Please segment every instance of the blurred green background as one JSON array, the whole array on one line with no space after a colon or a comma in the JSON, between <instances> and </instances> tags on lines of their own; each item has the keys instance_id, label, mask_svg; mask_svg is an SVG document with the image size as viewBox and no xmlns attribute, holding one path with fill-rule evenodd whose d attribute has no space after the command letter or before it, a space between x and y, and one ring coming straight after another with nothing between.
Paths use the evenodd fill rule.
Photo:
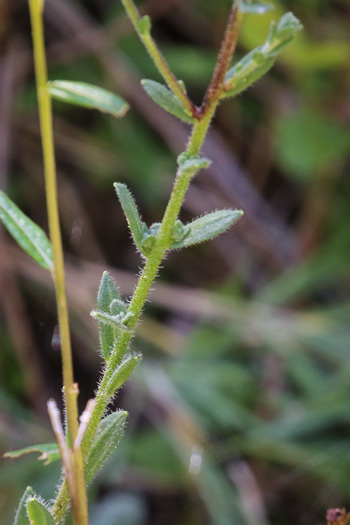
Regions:
<instances>
[{"instance_id":1,"label":"blurred green background","mask_svg":"<svg viewBox=\"0 0 350 525\"><path fill-rule=\"evenodd\" d=\"M173 252L165 262L133 345L145 358L114 403L130 412L127 432L119 449L89 490L92 525L305 525L325 523L326 508L350 506L350 269L350 186L348 177L350 136L350 0L274 0L275 10L263 16L246 15L236 57L265 41L270 21L291 9L304 25L304 31L280 57L270 73L240 97L221 104L203 153L214 161L211 168L197 176L185 202L181 218L186 220L219 207L238 207L246 212L237 226L213 242L182 252ZM62 223L76 375L81 391L81 409L92 395L100 373L97 325L90 315L102 270L109 269L126 298L133 292L141 261L133 246L111 183L123 180L132 189L144 219L149 223L160 220L170 191L176 167L175 156L185 148L189 129L148 100L138 81L144 77L159 80L158 74L128 23L118 0L46 0L45 19L50 78L89 81L121 94L131 103L131 111L121 120L54 102L54 121ZM46 412L46 400L53 396L61 406L61 370L53 289L48 274L23 254L1 227L0 240L0 453L53 439ZM24 0L1 0L0 11L0 186L31 218L47 229L40 143L27 4ZM212 72L231 2L227 0L144 0L138 7L153 18L153 33L177 76L185 81L191 98L199 105ZM11 524L18 500L28 483L45 498L51 498L60 465L43 466L32 457L0 461L0 523Z\"/></svg>"}]
</instances>

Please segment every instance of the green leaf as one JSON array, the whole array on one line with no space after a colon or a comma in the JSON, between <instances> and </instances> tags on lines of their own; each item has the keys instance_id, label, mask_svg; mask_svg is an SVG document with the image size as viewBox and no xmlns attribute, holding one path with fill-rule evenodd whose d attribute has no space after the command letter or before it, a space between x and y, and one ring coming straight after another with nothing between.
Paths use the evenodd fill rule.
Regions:
<instances>
[{"instance_id":1,"label":"green leaf","mask_svg":"<svg viewBox=\"0 0 350 525\"><path fill-rule=\"evenodd\" d=\"M225 90L221 97L223 98L234 96L243 91L264 75L273 65L278 54L287 45L293 40L295 36L302 28L299 20L290 12L282 17L278 25L274 22L271 22L268 36L265 43L253 50L244 57L227 72L225 79Z\"/></svg>"},{"instance_id":2,"label":"green leaf","mask_svg":"<svg viewBox=\"0 0 350 525\"><path fill-rule=\"evenodd\" d=\"M257 48L251 52L227 72L225 86L226 91L223 93L222 98L235 96L243 91L253 84L265 74L273 65L275 61L275 57L264 57L264 61L261 63L260 58L262 54Z\"/></svg>"},{"instance_id":3,"label":"green leaf","mask_svg":"<svg viewBox=\"0 0 350 525\"><path fill-rule=\"evenodd\" d=\"M154 246L155 245L156 237L154 234L146 233L145 236L140 245L140 250L145 257L148 257Z\"/></svg>"},{"instance_id":4,"label":"green leaf","mask_svg":"<svg viewBox=\"0 0 350 525\"><path fill-rule=\"evenodd\" d=\"M123 411L118 411L106 416L100 423L97 430L96 435L85 463L85 475L86 483L89 484L95 477L105 462L113 452L119 443L123 435L127 416L127 412Z\"/></svg>"},{"instance_id":5,"label":"green leaf","mask_svg":"<svg viewBox=\"0 0 350 525\"><path fill-rule=\"evenodd\" d=\"M190 176L194 176L199 170L204 169L210 166L211 161L205 158L202 158L198 155L190 155L185 152L180 154L177 160L178 165L181 173L185 173Z\"/></svg>"},{"instance_id":6,"label":"green leaf","mask_svg":"<svg viewBox=\"0 0 350 525\"><path fill-rule=\"evenodd\" d=\"M142 36L149 35L151 30L151 20L149 16L148 15L144 15L143 17L138 20L137 24L137 28Z\"/></svg>"},{"instance_id":7,"label":"green leaf","mask_svg":"<svg viewBox=\"0 0 350 525\"><path fill-rule=\"evenodd\" d=\"M28 500L26 504L27 508L27 512L30 520L31 525L55 525L54 519L46 507L36 498L33 497Z\"/></svg>"},{"instance_id":8,"label":"green leaf","mask_svg":"<svg viewBox=\"0 0 350 525\"><path fill-rule=\"evenodd\" d=\"M48 270L53 271L53 262L51 244L44 231L24 214L7 196L7 195L0 190L0 218L3 223L9 232L26 253L32 257L37 263Z\"/></svg>"},{"instance_id":9,"label":"green leaf","mask_svg":"<svg viewBox=\"0 0 350 525\"><path fill-rule=\"evenodd\" d=\"M264 13L273 9L274 9L274 5L270 4L256 0L238 0L238 2L239 10L244 13L264 14Z\"/></svg>"},{"instance_id":10,"label":"green leaf","mask_svg":"<svg viewBox=\"0 0 350 525\"><path fill-rule=\"evenodd\" d=\"M205 241L213 238L221 234L236 222L243 214L243 212L239 210L220 210L208 214L195 220L184 227L185 236L181 241L173 243L170 248L173 249L188 247Z\"/></svg>"},{"instance_id":11,"label":"green leaf","mask_svg":"<svg viewBox=\"0 0 350 525\"><path fill-rule=\"evenodd\" d=\"M34 493L32 488L31 487L27 487L21 499L18 507L16 513L14 523L13 525L30 525L30 522L27 514L26 505L27 500L33 496L34 496Z\"/></svg>"},{"instance_id":12,"label":"green leaf","mask_svg":"<svg viewBox=\"0 0 350 525\"><path fill-rule=\"evenodd\" d=\"M60 456L57 444L55 442L50 444L45 444L35 445L24 448L18 450L5 453L3 457L10 458L17 458L25 454L36 452L40 453L42 455L37 459L44 461L44 465L48 465L61 458Z\"/></svg>"},{"instance_id":13,"label":"green leaf","mask_svg":"<svg viewBox=\"0 0 350 525\"><path fill-rule=\"evenodd\" d=\"M115 299L114 298L110 305L110 309L111 313L113 316L122 314L123 317L125 317L127 313L127 307L125 303L121 300Z\"/></svg>"},{"instance_id":14,"label":"green leaf","mask_svg":"<svg viewBox=\"0 0 350 525\"><path fill-rule=\"evenodd\" d=\"M107 388L108 394L111 398L115 393L127 380L136 366L141 361L142 357L140 354L132 354L125 357L125 358L115 371L112 376L108 383Z\"/></svg>"},{"instance_id":15,"label":"green leaf","mask_svg":"<svg viewBox=\"0 0 350 525\"><path fill-rule=\"evenodd\" d=\"M165 86L157 82L152 80L145 79L141 81L141 84L147 93L153 101L169 113L175 116L181 120L187 123L193 123L196 121L191 116L187 114L186 110L181 101Z\"/></svg>"},{"instance_id":16,"label":"green leaf","mask_svg":"<svg viewBox=\"0 0 350 525\"><path fill-rule=\"evenodd\" d=\"M118 288L114 280L106 270L102 275L101 281L99 287L97 299L97 310L111 315L111 305L114 300L121 301L121 296ZM107 360L113 347L117 334L115 326L108 325L100 320L99 321L100 346L104 357Z\"/></svg>"},{"instance_id":17,"label":"green leaf","mask_svg":"<svg viewBox=\"0 0 350 525\"><path fill-rule=\"evenodd\" d=\"M114 187L125 215L131 232L137 247L143 238L144 230L141 219L139 215L136 203L131 193L126 185L122 183L114 183Z\"/></svg>"},{"instance_id":18,"label":"green leaf","mask_svg":"<svg viewBox=\"0 0 350 525\"><path fill-rule=\"evenodd\" d=\"M129 320L134 315L130 313L126 314L122 313L115 315L110 314L96 310L91 311L91 316L105 324L105 325L110 326L116 330L116 336L120 332L129 332L130 330L125 322Z\"/></svg>"},{"instance_id":19,"label":"green leaf","mask_svg":"<svg viewBox=\"0 0 350 525\"><path fill-rule=\"evenodd\" d=\"M153 248L158 234L161 226L161 223L157 222L158 223L154 223L148 228L144 223L144 232L142 241L139 246L139 248L142 253L145 257L148 257Z\"/></svg>"},{"instance_id":20,"label":"green leaf","mask_svg":"<svg viewBox=\"0 0 350 525\"><path fill-rule=\"evenodd\" d=\"M173 228L172 236L173 242L179 242L183 239L186 234L186 231L184 230L185 226L184 225L180 220L176 220L175 224Z\"/></svg>"},{"instance_id":21,"label":"green leaf","mask_svg":"<svg viewBox=\"0 0 350 525\"><path fill-rule=\"evenodd\" d=\"M48 82L48 90L53 98L75 105L100 110L98 111L109 113L116 117L123 117L129 108L129 104L120 97L104 89L87 83L71 81L56 80L54 81Z\"/></svg>"}]
</instances>

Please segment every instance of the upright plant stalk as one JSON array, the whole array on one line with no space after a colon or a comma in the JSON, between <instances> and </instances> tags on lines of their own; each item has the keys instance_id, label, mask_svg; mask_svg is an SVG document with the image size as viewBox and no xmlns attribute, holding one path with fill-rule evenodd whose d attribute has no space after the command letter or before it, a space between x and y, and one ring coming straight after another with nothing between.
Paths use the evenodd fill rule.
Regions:
<instances>
[{"instance_id":1,"label":"upright plant stalk","mask_svg":"<svg viewBox=\"0 0 350 525\"><path fill-rule=\"evenodd\" d=\"M164 57L158 48L150 33L150 24L148 16L141 18L133 0L121 0L126 11L139 37L147 50L158 70L169 87L188 111L189 115L194 116L196 109L194 105L191 101L171 70ZM144 29L142 29L142 25L145 25Z\"/></svg>"},{"instance_id":2,"label":"upright plant stalk","mask_svg":"<svg viewBox=\"0 0 350 525\"><path fill-rule=\"evenodd\" d=\"M47 88L47 69L44 40L43 19L43 10L44 4L42 0L29 0L29 4L32 28L37 89L44 163L46 197L47 203L49 229L52 246L54 267L52 274L55 287L58 315L60 333L64 390L68 432L72 444L74 443L78 432L78 409L77 405L78 385L74 383L72 358L65 284L63 256L57 197L57 186L53 134L51 102L50 94ZM88 525L87 501L82 456L80 447L71 453L71 459L73 474L73 479L70 491L72 496L75 525Z\"/></svg>"},{"instance_id":3,"label":"upright plant stalk","mask_svg":"<svg viewBox=\"0 0 350 525\"><path fill-rule=\"evenodd\" d=\"M171 235L189 185L195 173L189 173L179 168L172 191L155 244L147 259L129 306L128 310L133 316L128 328L134 329L138 321L147 298L164 256L171 243ZM200 118L194 123L191 135L184 155L193 156L199 155L212 119L222 94L225 75L230 64L238 36L241 23L241 18L238 13L237 2L234 1L224 37L219 54L218 62L201 108L199 110ZM126 354L133 333L127 332L121 336L117 347L110 357L96 396L96 404L87 427L82 443L82 448L84 459L88 454L100 421L113 394L108 389L108 384L122 354ZM52 509L52 513L59 523L66 511L68 503L68 494L66 482L64 482L60 490ZM122 1L135 26L138 19L138 13L131 0L122 0Z\"/></svg>"}]
</instances>

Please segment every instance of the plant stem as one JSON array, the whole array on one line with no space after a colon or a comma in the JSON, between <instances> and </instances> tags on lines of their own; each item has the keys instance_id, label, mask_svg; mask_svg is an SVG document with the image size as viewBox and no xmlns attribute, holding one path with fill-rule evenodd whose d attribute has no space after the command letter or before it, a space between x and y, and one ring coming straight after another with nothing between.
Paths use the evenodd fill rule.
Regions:
<instances>
[{"instance_id":1,"label":"plant stem","mask_svg":"<svg viewBox=\"0 0 350 525\"><path fill-rule=\"evenodd\" d=\"M206 115L208 112L208 106L213 104L216 105L224 89L225 76L231 62L235 49L241 25L242 17L242 13L239 12L237 0L234 0L226 28L225 34L221 45L215 69L200 110Z\"/></svg>"},{"instance_id":2,"label":"plant stem","mask_svg":"<svg viewBox=\"0 0 350 525\"><path fill-rule=\"evenodd\" d=\"M126 11L140 39L144 45L161 75L169 87L175 95L182 103L192 117L196 116L196 108L189 98L171 70L164 57L158 48L155 42L149 32L142 33L139 28L139 23L141 19L138 11L133 1L134 0L121 0Z\"/></svg>"},{"instance_id":3,"label":"plant stem","mask_svg":"<svg viewBox=\"0 0 350 525\"><path fill-rule=\"evenodd\" d=\"M74 443L78 430L78 409L77 405L78 387L74 380L67 304L65 288L64 266L57 197L57 182L54 149L51 100L47 85L47 68L45 50L43 22L43 0L29 0L29 4L33 38L34 54L41 132L44 163L46 199L47 203L49 230L53 253L54 269L52 273L55 287L61 343L62 363L65 403L67 415L67 429L72 443ZM88 525L87 508L87 499L83 472L74 466L75 492L77 496L73 501L75 520L75 525ZM83 461L76 458L73 463L79 465ZM76 451L74 455L81 456L81 451Z\"/></svg>"},{"instance_id":4,"label":"plant stem","mask_svg":"<svg viewBox=\"0 0 350 525\"><path fill-rule=\"evenodd\" d=\"M148 257L129 305L128 311L134 314L133 320L129 325L132 330L136 326L153 283L157 275L161 263L171 243L171 235L189 185L194 174L189 175L186 171L182 172L179 168L177 173L173 188L154 247ZM237 15L237 9L236 2L234 2L219 55L221 57L220 68L216 67L212 80L220 78L219 82L215 80L216 89L207 92L206 98L203 102L200 120L195 122L185 153L189 155L199 155L212 119L218 105L222 91L225 74L229 66L238 36L240 23L240 19ZM82 448L84 458L86 458L94 438L99 423L113 394L108 391L108 383L121 356L126 353L133 334L126 333L121 336L117 347L110 357L96 396L96 404L92 414L83 439ZM52 510L54 516L58 522L63 518L68 504L67 487L64 481ZM138 19L138 14L136 8L130 0L122 0L134 24Z\"/></svg>"}]
</instances>

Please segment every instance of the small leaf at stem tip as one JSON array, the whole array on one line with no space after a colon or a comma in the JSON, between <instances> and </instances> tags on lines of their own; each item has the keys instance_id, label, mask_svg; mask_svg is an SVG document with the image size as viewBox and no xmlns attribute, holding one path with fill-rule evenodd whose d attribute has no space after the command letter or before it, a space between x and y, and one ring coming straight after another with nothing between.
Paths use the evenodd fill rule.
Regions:
<instances>
[{"instance_id":1,"label":"small leaf at stem tip","mask_svg":"<svg viewBox=\"0 0 350 525\"><path fill-rule=\"evenodd\" d=\"M238 3L239 9L242 13L246 13L263 14L275 8L273 5L268 3L262 2L259 0L238 0Z\"/></svg>"},{"instance_id":2,"label":"small leaf at stem tip","mask_svg":"<svg viewBox=\"0 0 350 525\"><path fill-rule=\"evenodd\" d=\"M140 362L142 358L141 354L132 354L125 357L113 374L107 385L107 390L109 397L112 397L115 393L127 380L136 366Z\"/></svg>"},{"instance_id":3,"label":"small leaf at stem tip","mask_svg":"<svg viewBox=\"0 0 350 525\"><path fill-rule=\"evenodd\" d=\"M151 30L151 20L149 16L148 15L144 15L143 17L138 20L137 24L137 28L142 36L149 35Z\"/></svg>"},{"instance_id":4,"label":"small leaf at stem tip","mask_svg":"<svg viewBox=\"0 0 350 525\"><path fill-rule=\"evenodd\" d=\"M21 456L29 453L36 452L40 453L42 455L37 459L44 461L44 465L48 465L60 459L59 449L56 443L49 444L43 444L35 445L20 449L15 451L11 451L4 454L3 457L8 458L17 458Z\"/></svg>"},{"instance_id":5,"label":"small leaf at stem tip","mask_svg":"<svg viewBox=\"0 0 350 525\"><path fill-rule=\"evenodd\" d=\"M181 101L165 86L157 82L152 80L145 79L140 82L142 86L153 101L169 113L183 121L190 124L195 122L195 119L190 116L187 112Z\"/></svg>"},{"instance_id":6,"label":"small leaf at stem tip","mask_svg":"<svg viewBox=\"0 0 350 525\"><path fill-rule=\"evenodd\" d=\"M114 187L125 215L132 235L137 246L143 240L144 230L141 218L139 214L135 200L132 195L130 191L126 185L122 183L114 183Z\"/></svg>"},{"instance_id":7,"label":"small leaf at stem tip","mask_svg":"<svg viewBox=\"0 0 350 525\"><path fill-rule=\"evenodd\" d=\"M13 525L30 525L30 522L27 514L26 503L28 499L34 496L34 492L32 488L31 487L27 487L21 499L16 512L15 519Z\"/></svg>"},{"instance_id":8,"label":"small leaf at stem tip","mask_svg":"<svg viewBox=\"0 0 350 525\"><path fill-rule=\"evenodd\" d=\"M181 173L186 173L191 176L196 174L199 170L207 168L210 166L211 162L210 159L202 158L198 155L190 155L185 152L180 154L177 160L178 166Z\"/></svg>"},{"instance_id":9,"label":"small leaf at stem tip","mask_svg":"<svg viewBox=\"0 0 350 525\"><path fill-rule=\"evenodd\" d=\"M53 260L51 244L44 231L23 213L6 194L0 191L0 219L9 232L25 252L30 256L41 266L53 272Z\"/></svg>"},{"instance_id":10,"label":"small leaf at stem tip","mask_svg":"<svg viewBox=\"0 0 350 525\"><path fill-rule=\"evenodd\" d=\"M84 466L86 483L91 483L105 462L110 456L118 445L124 433L125 425L127 416L127 412L121 410L108 415L99 423L94 440L91 447Z\"/></svg>"},{"instance_id":11,"label":"small leaf at stem tip","mask_svg":"<svg viewBox=\"0 0 350 525\"><path fill-rule=\"evenodd\" d=\"M47 508L36 498L32 497L32 498L28 499L26 504L27 508L27 512L30 520L31 525L55 525L54 519Z\"/></svg>"},{"instance_id":12,"label":"small leaf at stem tip","mask_svg":"<svg viewBox=\"0 0 350 525\"><path fill-rule=\"evenodd\" d=\"M225 78L224 91L221 98L225 98L237 95L254 83L266 73L273 65L279 52L292 41L295 36L302 28L300 21L290 12L283 15L277 26L274 21L271 22L268 36L264 44L254 49L244 57L228 71Z\"/></svg>"},{"instance_id":13,"label":"small leaf at stem tip","mask_svg":"<svg viewBox=\"0 0 350 525\"><path fill-rule=\"evenodd\" d=\"M75 105L98 110L102 112L109 113L116 117L123 117L129 108L128 103L118 96L104 89L87 83L71 81L56 80L54 81L48 82L48 90L53 98Z\"/></svg>"},{"instance_id":14,"label":"small leaf at stem tip","mask_svg":"<svg viewBox=\"0 0 350 525\"><path fill-rule=\"evenodd\" d=\"M210 213L199 218L184 226L184 236L182 240L178 242L174 242L170 247L170 249L176 249L191 246L214 238L222 233L235 223L243 214L243 212L239 210L221 210Z\"/></svg>"},{"instance_id":15,"label":"small leaf at stem tip","mask_svg":"<svg viewBox=\"0 0 350 525\"><path fill-rule=\"evenodd\" d=\"M99 287L97 299L97 310L108 314L112 313L110 308L113 301L121 301L121 296L118 288L114 280L107 271L103 272L103 273ZM103 355L106 361L109 356L117 335L116 327L107 325L103 321L98 321L99 326L100 344Z\"/></svg>"}]
</instances>

